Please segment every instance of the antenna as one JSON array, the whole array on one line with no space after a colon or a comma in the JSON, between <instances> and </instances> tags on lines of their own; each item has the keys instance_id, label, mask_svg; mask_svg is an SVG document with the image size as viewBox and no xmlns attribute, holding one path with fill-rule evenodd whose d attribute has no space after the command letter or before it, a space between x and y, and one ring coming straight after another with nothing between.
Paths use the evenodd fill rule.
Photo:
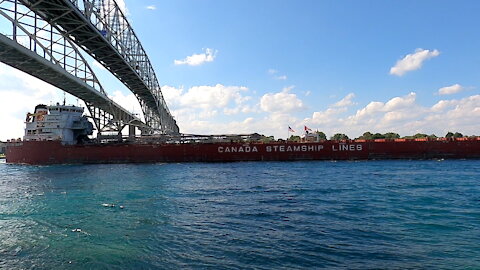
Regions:
<instances>
[{"instance_id":1,"label":"antenna","mask_svg":"<svg viewBox=\"0 0 480 270\"><path fill-rule=\"evenodd\" d=\"M64 107L66 104L66 93L64 90L63 92L64 97L63 102Z\"/></svg>"}]
</instances>

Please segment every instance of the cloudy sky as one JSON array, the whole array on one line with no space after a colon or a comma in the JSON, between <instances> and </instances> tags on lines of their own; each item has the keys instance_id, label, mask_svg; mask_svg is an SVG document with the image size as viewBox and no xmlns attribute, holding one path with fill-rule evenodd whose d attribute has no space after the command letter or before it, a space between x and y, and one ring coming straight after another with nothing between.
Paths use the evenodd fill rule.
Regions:
<instances>
[{"instance_id":1,"label":"cloudy sky","mask_svg":"<svg viewBox=\"0 0 480 270\"><path fill-rule=\"evenodd\" d=\"M449 131L480 135L480 36L478 32L480 1L408 1L261 0L257 1L191 0L125 0L121 4L151 60L161 84L164 96L183 133L202 134L249 133L256 132L277 137L286 137L288 125L301 134L304 126L323 131L330 136L340 131L354 138L366 131L377 132L395 132L405 135L420 133L444 135ZM25 112L32 110L35 104L62 101L62 92L12 68L0 64L0 105L3 109L0 118L0 140L22 136ZM139 106L130 92L92 60L97 75L112 98L130 110L139 111ZM69 97L71 103L77 103L75 98Z\"/></svg>"}]
</instances>

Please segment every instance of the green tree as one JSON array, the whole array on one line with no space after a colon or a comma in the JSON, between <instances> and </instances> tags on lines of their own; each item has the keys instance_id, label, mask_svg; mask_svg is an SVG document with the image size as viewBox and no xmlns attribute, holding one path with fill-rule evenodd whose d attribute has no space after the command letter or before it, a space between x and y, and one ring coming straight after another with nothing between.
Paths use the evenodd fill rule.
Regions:
<instances>
[{"instance_id":1,"label":"green tree","mask_svg":"<svg viewBox=\"0 0 480 270\"><path fill-rule=\"evenodd\" d=\"M384 135L379 133L375 133L373 136L373 139L385 139L385 136Z\"/></svg>"},{"instance_id":2,"label":"green tree","mask_svg":"<svg viewBox=\"0 0 480 270\"><path fill-rule=\"evenodd\" d=\"M293 135L292 134L288 140L289 141L295 142L299 142L300 140L300 136Z\"/></svg>"},{"instance_id":3,"label":"green tree","mask_svg":"<svg viewBox=\"0 0 480 270\"><path fill-rule=\"evenodd\" d=\"M262 135L262 138L261 136L260 141L264 143L268 143L274 141L275 141L274 136L267 136L269 137Z\"/></svg>"},{"instance_id":4,"label":"green tree","mask_svg":"<svg viewBox=\"0 0 480 270\"><path fill-rule=\"evenodd\" d=\"M456 133L452 136L455 138L462 138L463 136L463 134L458 132L454 132Z\"/></svg>"},{"instance_id":5,"label":"green tree","mask_svg":"<svg viewBox=\"0 0 480 270\"><path fill-rule=\"evenodd\" d=\"M445 138L452 138L454 135L455 134L449 131L445 136Z\"/></svg>"},{"instance_id":6,"label":"green tree","mask_svg":"<svg viewBox=\"0 0 480 270\"><path fill-rule=\"evenodd\" d=\"M331 140L347 140L350 138L347 135L339 133L336 134L331 137Z\"/></svg>"},{"instance_id":7,"label":"green tree","mask_svg":"<svg viewBox=\"0 0 480 270\"><path fill-rule=\"evenodd\" d=\"M327 138L326 134L325 133L320 131L316 131L315 133L319 135L319 139L322 140L326 140Z\"/></svg>"},{"instance_id":8,"label":"green tree","mask_svg":"<svg viewBox=\"0 0 480 270\"><path fill-rule=\"evenodd\" d=\"M389 133L385 133L384 136L387 139L399 139L400 137L401 136L397 133L391 132L387 132Z\"/></svg>"},{"instance_id":9,"label":"green tree","mask_svg":"<svg viewBox=\"0 0 480 270\"><path fill-rule=\"evenodd\" d=\"M426 134L418 133L413 136L415 138L426 138L429 136Z\"/></svg>"},{"instance_id":10,"label":"green tree","mask_svg":"<svg viewBox=\"0 0 480 270\"><path fill-rule=\"evenodd\" d=\"M370 132L364 132L362 136L358 137L358 139L368 140L372 140L373 138L373 134Z\"/></svg>"}]
</instances>

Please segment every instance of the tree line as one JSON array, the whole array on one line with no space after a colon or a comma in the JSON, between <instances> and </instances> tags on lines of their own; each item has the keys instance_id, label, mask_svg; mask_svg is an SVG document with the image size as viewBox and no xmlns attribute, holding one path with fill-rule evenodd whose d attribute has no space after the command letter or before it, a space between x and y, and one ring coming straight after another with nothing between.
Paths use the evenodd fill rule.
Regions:
<instances>
[{"instance_id":1,"label":"tree line","mask_svg":"<svg viewBox=\"0 0 480 270\"><path fill-rule=\"evenodd\" d=\"M360 136L353 139L360 140L364 140L387 139L407 139L428 138L432 139L439 138L434 134L430 134L430 135L422 133L418 133L414 135L410 135L401 137L398 133L388 132L383 134L379 133L373 133L367 131ZM345 134L341 133L337 133L330 137L330 140L347 140L351 139ZM459 132L448 132L445 136L445 138L459 138L468 137L470 136L465 136ZM327 137L325 133L321 131L317 131L313 133L320 135L319 136L320 140L327 140ZM300 136L292 135L287 141L300 141ZM476 137L474 134L472 137Z\"/></svg>"}]
</instances>

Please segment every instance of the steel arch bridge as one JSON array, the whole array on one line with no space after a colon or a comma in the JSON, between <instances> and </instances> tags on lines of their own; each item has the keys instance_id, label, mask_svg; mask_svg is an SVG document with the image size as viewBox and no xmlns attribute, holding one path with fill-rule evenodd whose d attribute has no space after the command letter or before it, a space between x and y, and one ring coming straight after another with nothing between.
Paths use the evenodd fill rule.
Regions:
<instances>
[{"instance_id":1,"label":"steel arch bridge","mask_svg":"<svg viewBox=\"0 0 480 270\"><path fill-rule=\"evenodd\" d=\"M138 126L145 133L179 134L179 129L166 104L152 66L140 42L120 9L114 0L0 0L0 21L6 21L12 26L5 29L0 22L0 61L26 72L56 86L85 101L99 131L110 130L121 131L125 125ZM109 99L94 73L82 55L82 51L86 52L105 67L135 94L141 106L145 119L144 123L137 117Z\"/></svg>"}]
</instances>

